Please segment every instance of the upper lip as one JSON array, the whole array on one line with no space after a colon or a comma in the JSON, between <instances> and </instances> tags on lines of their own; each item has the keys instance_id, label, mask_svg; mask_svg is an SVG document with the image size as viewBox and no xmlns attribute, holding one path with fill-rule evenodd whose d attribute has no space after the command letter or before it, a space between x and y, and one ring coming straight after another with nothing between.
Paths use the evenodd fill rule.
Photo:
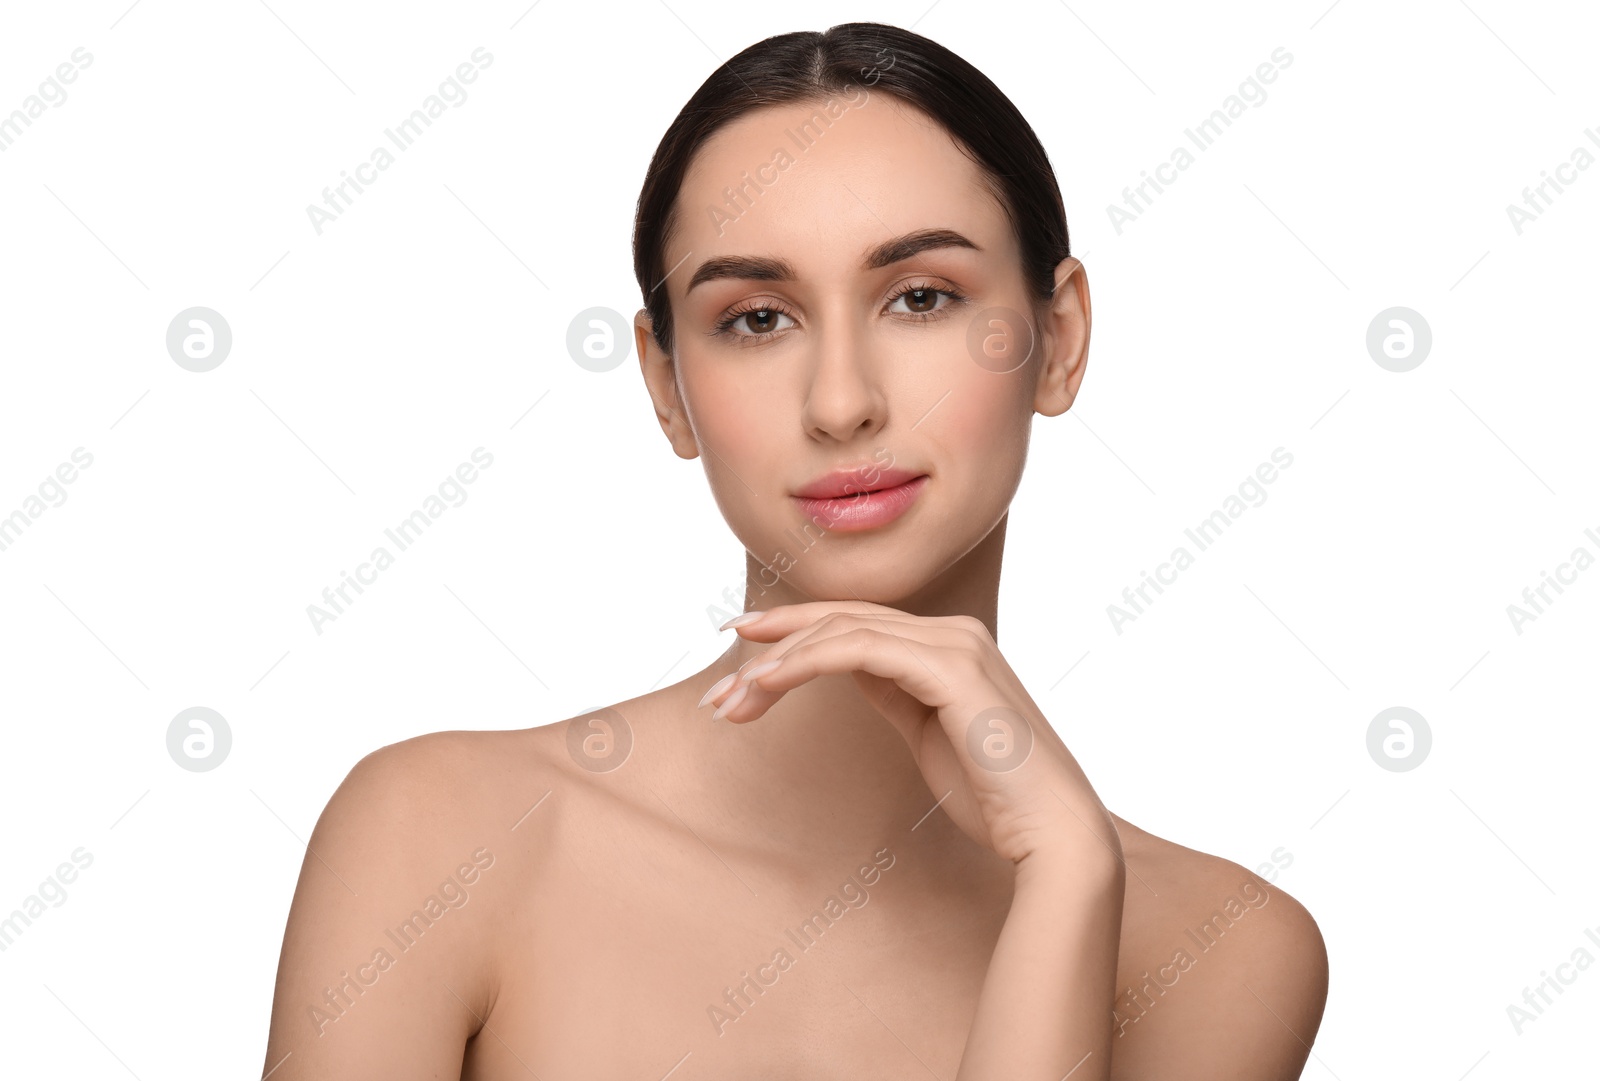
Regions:
<instances>
[{"instance_id":1,"label":"upper lip","mask_svg":"<svg viewBox=\"0 0 1600 1081\"><path fill-rule=\"evenodd\" d=\"M924 475L914 470L900 469L882 469L875 463L869 463L855 468L835 470L808 483L794 493L797 497L818 499L837 498L849 495L895 487Z\"/></svg>"}]
</instances>

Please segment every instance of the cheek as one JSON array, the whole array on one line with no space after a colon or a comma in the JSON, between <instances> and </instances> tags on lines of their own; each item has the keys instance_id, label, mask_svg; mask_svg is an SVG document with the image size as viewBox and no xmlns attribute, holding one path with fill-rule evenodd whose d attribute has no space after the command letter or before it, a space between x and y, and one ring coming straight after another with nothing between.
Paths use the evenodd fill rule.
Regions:
<instances>
[{"instance_id":1,"label":"cheek","mask_svg":"<svg viewBox=\"0 0 1600 1081\"><path fill-rule=\"evenodd\" d=\"M962 533L972 529L985 533L1016 492L1026 459L1032 403L1031 378L1020 378L1030 371L1026 366L1018 372L998 374L973 366L973 372L960 377L951 393L917 431L938 448L934 451L945 483L941 486L950 506L964 508L955 529Z\"/></svg>"},{"instance_id":2,"label":"cheek","mask_svg":"<svg viewBox=\"0 0 1600 1081\"><path fill-rule=\"evenodd\" d=\"M772 419L768 414L772 408L762 396L749 394L749 387L738 379L722 377L714 369L686 374L681 389L691 426L702 443L702 454L706 455L708 446L713 452L708 468L721 468L715 459L720 456L730 462L751 460L752 456L759 457L764 433L770 430Z\"/></svg>"},{"instance_id":3,"label":"cheek","mask_svg":"<svg viewBox=\"0 0 1600 1081\"><path fill-rule=\"evenodd\" d=\"M763 518L770 515L770 496L775 488L781 488L788 473L783 436L787 430L781 406L771 395L752 394L746 382L704 370L685 375L681 390L687 417L700 446L700 461L715 503L735 533L748 543L754 540L745 533L759 528Z\"/></svg>"},{"instance_id":4,"label":"cheek","mask_svg":"<svg viewBox=\"0 0 1600 1081\"><path fill-rule=\"evenodd\" d=\"M1031 397L1031 380L1024 378L1030 368L1004 374L991 373L974 364L971 372L962 375L934 416L944 413L939 429L945 457L996 475L1015 459L1019 467L1026 448Z\"/></svg>"}]
</instances>

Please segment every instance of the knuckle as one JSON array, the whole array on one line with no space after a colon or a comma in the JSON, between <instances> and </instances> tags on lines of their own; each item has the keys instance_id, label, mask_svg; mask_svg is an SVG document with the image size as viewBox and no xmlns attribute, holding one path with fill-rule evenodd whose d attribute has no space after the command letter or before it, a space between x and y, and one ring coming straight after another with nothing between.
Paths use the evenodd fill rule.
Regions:
<instances>
[{"instance_id":1,"label":"knuckle","mask_svg":"<svg viewBox=\"0 0 1600 1081\"><path fill-rule=\"evenodd\" d=\"M846 637L854 646L864 649L872 647L877 641L878 633L875 629L865 625L859 625L847 632Z\"/></svg>"},{"instance_id":2,"label":"knuckle","mask_svg":"<svg viewBox=\"0 0 1600 1081\"><path fill-rule=\"evenodd\" d=\"M875 654L880 640L878 632L868 626L859 626L847 633L846 637L856 658L864 660Z\"/></svg>"},{"instance_id":3,"label":"knuckle","mask_svg":"<svg viewBox=\"0 0 1600 1081\"><path fill-rule=\"evenodd\" d=\"M966 614L962 614L955 617L957 627L980 641L986 641L990 637L986 624L976 617Z\"/></svg>"},{"instance_id":4,"label":"knuckle","mask_svg":"<svg viewBox=\"0 0 1600 1081\"><path fill-rule=\"evenodd\" d=\"M846 612L832 612L824 616L818 623L818 631L838 631L845 627L858 622L858 617Z\"/></svg>"}]
</instances>

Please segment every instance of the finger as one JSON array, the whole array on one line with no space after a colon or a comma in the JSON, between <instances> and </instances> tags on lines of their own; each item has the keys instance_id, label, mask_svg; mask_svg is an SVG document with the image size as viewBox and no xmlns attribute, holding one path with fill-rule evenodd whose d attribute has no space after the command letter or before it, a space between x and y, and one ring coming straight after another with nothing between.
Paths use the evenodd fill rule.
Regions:
<instances>
[{"instance_id":1,"label":"finger","mask_svg":"<svg viewBox=\"0 0 1600 1081\"><path fill-rule=\"evenodd\" d=\"M733 628L741 637L754 641L777 641L796 630L809 625L828 614L843 613L917 619L937 625L952 625L965 617L957 616L915 616L898 609L868 601L845 601L827 600L780 605L761 611L759 619Z\"/></svg>"},{"instance_id":2,"label":"finger","mask_svg":"<svg viewBox=\"0 0 1600 1081\"><path fill-rule=\"evenodd\" d=\"M797 644L831 627L837 633L839 619L858 618L842 612L822 613L814 622L798 627L780 639L768 649L752 657L739 667L732 680L714 694L708 696L703 705L709 704L719 708L732 700L734 693L742 691L741 697L752 692L744 675L751 670L762 670ZM918 618L896 613L900 618L892 620L873 616L881 625L891 622L910 625Z\"/></svg>"},{"instance_id":3,"label":"finger","mask_svg":"<svg viewBox=\"0 0 1600 1081\"><path fill-rule=\"evenodd\" d=\"M808 625L799 627L753 659L757 662L777 660L802 643L814 640L821 635L842 633L862 627L876 628L911 642L921 642L928 645L952 645L958 641L958 632L922 617L910 616L891 609L886 614L843 612L825 614ZM741 673L757 665L751 664L741 667Z\"/></svg>"},{"instance_id":4,"label":"finger","mask_svg":"<svg viewBox=\"0 0 1600 1081\"><path fill-rule=\"evenodd\" d=\"M832 614L846 612L862 613L874 611L881 615L907 615L898 610L868 602L846 601L816 601L774 606L761 612L756 620L732 628L741 637L751 641L775 642Z\"/></svg>"},{"instance_id":5,"label":"finger","mask_svg":"<svg viewBox=\"0 0 1600 1081\"><path fill-rule=\"evenodd\" d=\"M751 688L723 716L740 723L760 717L782 694L820 675L859 671L891 681L930 710L943 709L972 694L971 682L979 673L974 655L964 649L914 642L872 627L858 626L796 646L777 662L777 667L745 682ZM902 728L902 735L913 741L916 732ZM903 710L891 721L908 716Z\"/></svg>"},{"instance_id":6,"label":"finger","mask_svg":"<svg viewBox=\"0 0 1600 1081\"><path fill-rule=\"evenodd\" d=\"M863 627L878 629L906 641L909 649L918 646L953 647L965 644L966 640L958 628L927 619L898 613L894 616L835 612L824 616L810 625L798 629L740 667L738 678L709 700L719 707L744 687L742 698L749 698L752 706L770 706L777 696L768 694L765 703L760 698L766 692L751 684L749 672L761 673L802 643L813 641L821 636L840 634Z\"/></svg>"}]
</instances>

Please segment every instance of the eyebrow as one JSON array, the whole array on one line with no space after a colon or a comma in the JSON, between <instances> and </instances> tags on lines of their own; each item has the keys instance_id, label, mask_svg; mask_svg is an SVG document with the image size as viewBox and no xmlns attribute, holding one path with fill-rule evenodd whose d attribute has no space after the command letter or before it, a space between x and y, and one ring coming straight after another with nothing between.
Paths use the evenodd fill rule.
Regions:
<instances>
[{"instance_id":1,"label":"eyebrow","mask_svg":"<svg viewBox=\"0 0 1600 1081\"><path fill-rule=\"evenodd\" d=\"M863 269L878 269L913 257L927 250L951 247L960 247L982 252L981 247L960 233L943 227L916 231L896 237L870 248L863 254ZM687 286L686 293L703 283L721 279L731 279L786 282L794 280L796 275L791 264L782 259L754 256L722 256L706 260L696 269Z\"/></svg>"}]
</instances>

